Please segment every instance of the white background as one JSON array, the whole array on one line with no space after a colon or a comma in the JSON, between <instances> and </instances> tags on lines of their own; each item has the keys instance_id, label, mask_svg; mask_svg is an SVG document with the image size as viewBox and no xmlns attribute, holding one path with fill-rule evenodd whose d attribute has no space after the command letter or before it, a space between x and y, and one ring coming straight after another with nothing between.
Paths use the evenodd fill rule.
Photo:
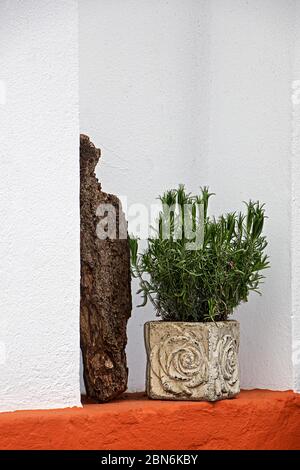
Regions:
<instances>
[{"instance_id":1,"label":"white background","mask_svg":"<svg viewBox=\"0 0 300 470\"><path fill-rule=\"evenodd\" d=\"M80 405L79 382L79 282L80 278L79 251L79 163L78 54L78 31L77 2L70 0L59 1L39 0L14 1L0 1L0 78L6 85L6 103L0 105L0 292L0 410L47 408Z\"/></svg>"},{"instance_id":2,"label":"white background","mask_svg":"<svg viewBox=\"0 0 300 470\"><path fill-rule=\"evenodd\" d=\"M241 201L253 198L265 201L269 218L266 225L272 266L261 297L251 295L250 302L239 309L238 317L242 325L241 348L242 386L300 390L299 251L300 226L299 109L291 100L292 82L300 79L299 54L299 0L80 0L80 131L88 134L104 154L97 173L105 191L128 197L128 203L152 203L161 192L182 182L193 192L206 183L217 193L211 208L214 213L242 208ZM79 406L79 267L78 72L77 0L5 0L0 3L0 217L0 410ZM128 332L129 386L130 391L144 390L145 359L142 325L154 316L150 307L133 310ZM134 295L134 305L140 300Z\"/></svg>"},{"instance_id":3,"label":"white background","mask_svg":"<svg viewBox=\"0 0 300 470\"><path fill-rule=\"evenodd\" d=\"M241 362L242 386L277 389L300 388L293 381L292 348L291 243L291 142L292 128L291 85L293 77L294 43L296 1L292 0L150 0L80 0L80 126L102 150L102 159L98 168L98 175L105 191L128 197L129 204L135 202L150 204L159 193L182 182L192 191L207 183L217 195L210 209L215 213L242 208L242 200L257 199L265 202L269 218L266 225L272 268L268 271L262 297L252 295L248 304L240 307L237 317L241 322ZM128 388L132 391L144 389L145 358L142 327L146 319L154 319L151 306L142 310L135 308L129 324L128 354L130 375Z\"/></svg>"},{"instance_id":4,"label":"white background","mask_svg":"<svg viewBox=\"0 0 300 470\"><path fill-rule=\"evenodd\" d=\"M300 393L300 299L300 246L299 242L300 238L300 29L298 25L300 24L300 3L298 0L295 16L295 45L294 50L295 56L293 81L292 85L293 95L293 118L292 163L291 167L292 175L292 236L291 249L292 271L292 315L293 337L293 353L294 375L294 388Z\"/></svg>"}]
</instances>

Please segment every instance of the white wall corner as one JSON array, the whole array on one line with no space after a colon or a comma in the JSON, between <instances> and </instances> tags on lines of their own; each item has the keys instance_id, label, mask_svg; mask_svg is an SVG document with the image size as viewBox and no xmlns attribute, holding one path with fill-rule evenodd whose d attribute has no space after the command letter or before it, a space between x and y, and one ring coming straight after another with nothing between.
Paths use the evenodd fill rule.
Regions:
<instances>
[{"instance_id":1,"label":"white wall corner","mask_svg":"<svg viewBox=\"0 0 300 470\"><path fill-rule=\"evenodd\" d=\"M292 84L292 98L293 116L292 127L293 131L292 136L292 231L291 238L292 280L292 316L293 342L292 355L293 353L294 390L300 393L300 76L298 80L294 80Z\"/></svg>"},{"instance_id":2,"label":"white wall corner","mask_svg":"<svg viewBox=\"0 0 300 470\"><path fill-rule=\"evenodd\" d=\"M1 286L0 307L0 410L41 409L80 406L79 365L80 237L79 188L79 103L78 91L79 81L78 48L78 0L11 0L0 2L1 31L0 36L0 175L0 282Z\"/></svg>"},{"instance_id":3,"label":"white wall corner","mask_svg":"<svg viewBox=\"0 0 300 470\"><path fill-rule=\"evenodd\" d=\"M292 222L291 245L291 260L292 282L292 321L293 343L292 353L293 355L293 386L295 391L300 393L300 6L299 2L295 2L296 11L294 17L295 18L294 27L295 40L294 47L294 65L291 96L292 108L292 162L291 166L292 188L292 203L291 212Z\"/></svg>"}]
</instances>

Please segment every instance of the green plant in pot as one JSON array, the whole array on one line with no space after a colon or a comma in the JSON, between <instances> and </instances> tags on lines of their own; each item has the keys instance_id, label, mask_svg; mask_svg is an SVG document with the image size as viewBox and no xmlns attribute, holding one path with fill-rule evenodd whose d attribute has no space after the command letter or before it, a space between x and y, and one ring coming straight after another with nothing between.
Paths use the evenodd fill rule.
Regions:
<instances>
[{"instance_id":1,"label":"green plant in pot","mask_svg":"<svg viewBox=\"0 0 300 470\"><path fill-rule=\"evenodd\" d=\"M239 339L239 322L228 319L239 304L247 301L251 291L257 292L264 277L261 272L269 266L268 257L265 252L267 242L263 232L265 217L264 205L251 201L247 203L245 213L233 212L216 218L208 216L208 205L211 194L205 186L199 195L187 194L182 185L176 190L170 190L160 197L161 208L154 236L148 239L147 248L139 254L138 240L132 237L130 241L132 274L139 279L140 285L139 293L143 296L142 306L151 301L160 320L145 323L145 341L147 353L147 370L146 385L148 396L155 399L202 400L214 401L235 396L239 393L239 368L238 361Z\"/></svg>"}]
</instances>

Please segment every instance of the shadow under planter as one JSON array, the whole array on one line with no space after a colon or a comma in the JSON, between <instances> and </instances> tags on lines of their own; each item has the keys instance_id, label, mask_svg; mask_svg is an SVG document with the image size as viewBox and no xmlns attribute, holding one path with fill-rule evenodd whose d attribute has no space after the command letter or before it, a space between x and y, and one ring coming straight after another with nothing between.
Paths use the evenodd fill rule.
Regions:
<instances>
[{"instance_id":1,"label":"shadow under planter","mask_svg":"<svg viewBox=\"0 0 300 470\"><path fill-rule=\"evenodd\" d=\"M153 399L176 400L215 401L233 397L240 393L238 356L240 330L238 321L210 322L205 323L191 322L180 322L153 321L145 323L145 342L147 353L147 363L146 386L148 396Z\"/></svg>"}]
</instances>

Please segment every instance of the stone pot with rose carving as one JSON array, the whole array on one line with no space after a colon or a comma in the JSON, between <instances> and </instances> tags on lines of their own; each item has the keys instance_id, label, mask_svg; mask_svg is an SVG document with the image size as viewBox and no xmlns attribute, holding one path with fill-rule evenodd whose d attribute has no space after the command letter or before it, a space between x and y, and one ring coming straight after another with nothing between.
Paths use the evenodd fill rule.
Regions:
<instances>
[{"instance_id":1,"label":"stone pot with rose carving","mask_svg":"<svg viewBox=\"0 0 300 470\"><path fill-rule=\"evenodd\" d=\"M236 396L240 392L238 355L239 345L239 323L235 321L227 321L199 323L195 322L150 321L145 324L145 342L147 354L147 364L146 387L149 398L156 399L174 400L215 401Z\"/></svg>"}]
</instances>

